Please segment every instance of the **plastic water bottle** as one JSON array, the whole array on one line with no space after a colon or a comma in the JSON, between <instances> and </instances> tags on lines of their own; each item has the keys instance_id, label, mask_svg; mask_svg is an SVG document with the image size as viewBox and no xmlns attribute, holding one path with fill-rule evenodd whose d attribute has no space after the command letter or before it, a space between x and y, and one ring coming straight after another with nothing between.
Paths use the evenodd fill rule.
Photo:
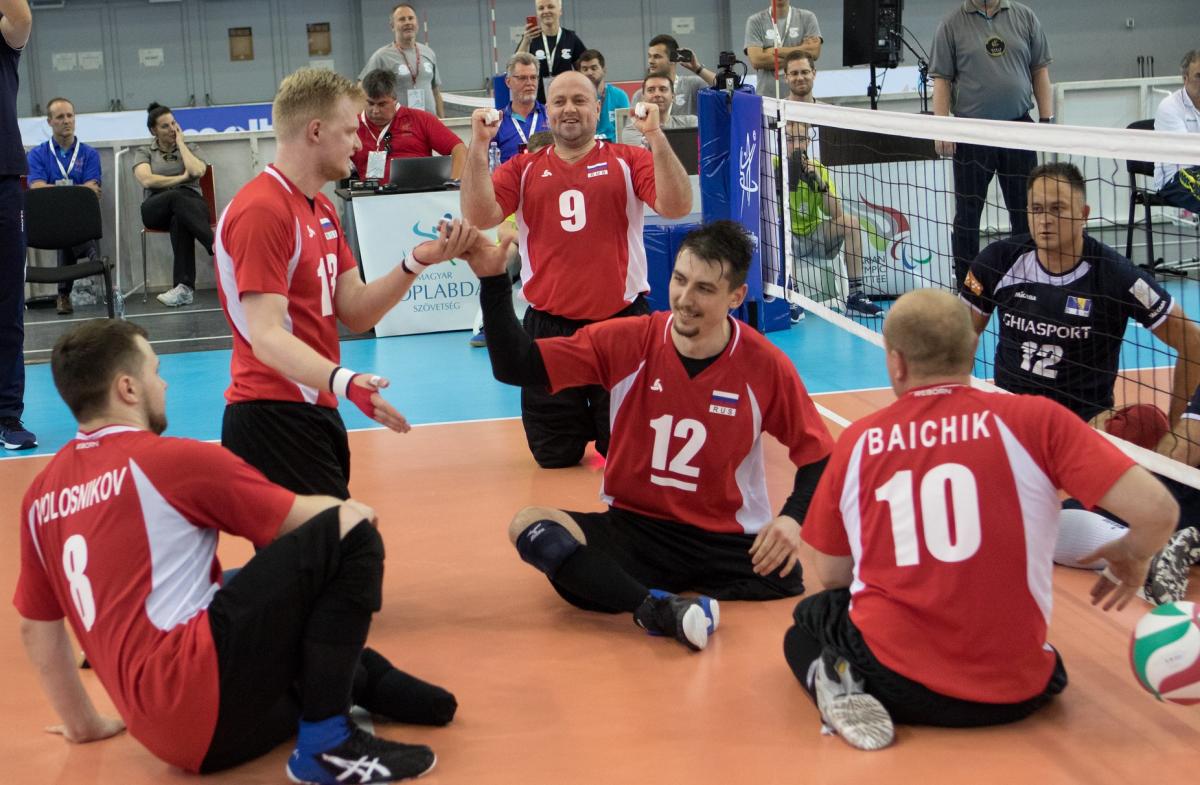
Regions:
<instances>
[{"instance_id":1,"label":"plastic water bottle","mask_svg":"<svg viewBox=\"0 0 1200 785\"><path fill-rule=\"evenodd\" d=\"M493 172L501 165L501 157L500 150L496 142L492 141L489 146L488 156L489 168L489 172Z\"/></svg>"}]
</instances>

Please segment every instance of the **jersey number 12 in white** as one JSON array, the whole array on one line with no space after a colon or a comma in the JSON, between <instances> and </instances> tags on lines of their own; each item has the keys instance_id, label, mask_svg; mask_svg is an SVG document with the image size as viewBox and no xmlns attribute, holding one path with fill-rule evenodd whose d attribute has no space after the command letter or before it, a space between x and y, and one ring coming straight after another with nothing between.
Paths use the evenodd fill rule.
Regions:
<instances>
[{"instance_id":1,"label":"jersey number 12 in white","mask_svg":"<svg viewBox=\"0 0 1200 785\"><path fill-rule=\"evenodd\" d=\"M688 418L681 419L676 423L671 415L664 415L649 422L655 433L654 445L651 460L652 471L650 478L652 484L694 492L699 488L695 482L689 482L672 477L666 477L653 472L668 472L682 477L698 478L701 470L690 463L705 443L707 436L706 428L701 422ZM686 440L672 458L668 458L673 437Z\"/></svg>"}]
</instances>

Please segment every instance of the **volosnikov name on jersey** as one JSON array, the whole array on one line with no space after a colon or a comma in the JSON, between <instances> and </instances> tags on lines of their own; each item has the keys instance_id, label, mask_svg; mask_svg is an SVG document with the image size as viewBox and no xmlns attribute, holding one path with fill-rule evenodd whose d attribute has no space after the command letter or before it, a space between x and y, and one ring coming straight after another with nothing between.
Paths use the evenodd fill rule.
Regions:
<instances>
[{"instance_id":1,"label":"volosnikov name on jersey","mask_svg":"<svg viewBox=\"0 0 1200 785\"><path fill-rule=\"evenodd\" d=\"M128 466L106 472L84 483L70 486L43 494L31 504L30 513L34 523L38 525L53 520L66 517L119 495L128 472Z\"/></svg>"}]
</instances>

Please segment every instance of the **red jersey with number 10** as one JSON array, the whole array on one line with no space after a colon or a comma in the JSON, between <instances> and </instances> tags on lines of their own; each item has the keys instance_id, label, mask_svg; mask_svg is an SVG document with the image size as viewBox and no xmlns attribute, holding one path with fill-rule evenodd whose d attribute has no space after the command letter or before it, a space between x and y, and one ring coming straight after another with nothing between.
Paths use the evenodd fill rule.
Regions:
<instances>
[{"instance_id":1,"label":"red jersey with number 10","mask_svg":"<svg viewBox=\"0 0 1200 785\"><path fill-rule=\"evenodd\" d=\"M850 617L875 656L890 669L943 695L976 702L1013 703L1029 699L1045 690L1056 660L1045 640L1052 602L1052 558L1057 535L1061 487L1091 508L1134 462L1064 407L1043 397L984 392L960 385L942 385L913 390L883 410L854 422L841 436L810 505L802 531L803 539L824 554L854 558Z\"/></svg>"},{"instance_id":2,"label":"red jersey with number 10","mask_svg":"<svg viewBox=\"0 0 1200 785\"><path fill-rule=\"evenodd\" d=\"M233 331L232 380L225 397L229 403L258 400L304 402L336 408L336 397L327 390L313 388L288 379L259 360L254 353L241 297L250 293L279 294L288 299L284 328L327 359L338 364L340 357L335 299L337 277L358 267L343 237L335 208L326 196L318 193L313 202L271 165L239 191L223 213L216 231L215 260L220 302Z\"/></svg>"},{"instance_id":3,"label":"red jersey with number 10","mask_svg":"<svg viewBox=\"0 0 1200 785\"><path fill-rule=\"evenodd\" d=\"M218 663L207 610L220 584L221 568L216 556L219 530L243 536L259 547L271 543L294 502L295 494L267 481L258 471L220 446L185 439L165 438L131 427L111 426L89 434L80 434L61 449L30 485L22 502L20 524L20 571L13 603L23 618L51 623L66 616L89 662L133 735L160 759L195 772L207 753L216 724L220 697Z\"/></svg>"},{"instance_id":4,"label":"red jersey with number 10","mask_svg":"<svg viewBox=\"0 0 1200 785\"><path fill-rule=\"evenodd\" d=\"M653 158L647 149L600 141L583 159L571 164L560 159L552 145L534 154L517 155L498 168L492 179L497 200L505 215L516 214L522 266L523 294L533 307L567 319L597 321L611 317L632 303L640 293L650 291L643 238L644 204L654 205L656 194Z\"/></svg>"},{"instance_id":5,"label":"red jersey with number 10","mask_svg":"<svg viewBox=\"0 0 1200 785\"><path fill-rule=\"evenodd\" d=\"M834 442L792 364L778 348L752 329L730 317L731 337L723 353L694 378L689 376L670 336L672 314L661 311L650 316L620 318L589 325L569 337L537 340L554 392L568 387L599 384L610 390L611 437L601 497L613 506L658 519L666 519L714 532L755 534L775 516L767 495L762 435L769 432L785 446L794 465L805 466L829 455Z\"/></svg>"}]
</instances>

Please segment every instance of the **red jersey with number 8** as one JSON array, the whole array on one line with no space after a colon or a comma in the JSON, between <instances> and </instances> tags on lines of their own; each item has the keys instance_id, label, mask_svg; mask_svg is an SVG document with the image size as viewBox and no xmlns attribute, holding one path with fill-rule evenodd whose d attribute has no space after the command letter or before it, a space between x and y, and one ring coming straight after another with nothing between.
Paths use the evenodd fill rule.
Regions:
<instances>
[{"instance_id":1,"label":"red jersey with number 8","mask_svg":"<svg viewBox=\"0 0 1200 785\"><path fill-rule=\"evenodd\" d=\"M220 585L221 568L216 556L219 530L245 537L261 548L272 541L293 504L296 495L267 481L258 471L220 446L184 439L165 438L131 427L111 426L68 442L32 482L22 502L20 524L20 571L13 603L23 618L50 623L66 616L90 663L133 736L158 757L174 765L196 772L207 752L216 726L219 702L218 662L207 610Z\"/></svg>"},{"instance_id":2,"label":"red jersey with number 8","mask_svg":"<svg viewBox=\"0 0 1200 785\"><path fill-rule=\"evenodd\" d=\"M794 367L780 350L751 328L730 317L731 337L725 349L711 364L693 378L689 376L670 336L672 314L660 311L650 316L619 318L585 326L570 337L536 340L554 392L573 386L600 384L610 390L611 440L604 472L602 498L613 506L653 518L670 520L715 532L754 535L776 515L768 500L762 435L769 432L785 446L794 465L803 467L829 455L833 441Z\"/></svg>"},{"instance_id":3,"label":"red jersey with number 8","mask_svg":"<svg viewBox=\"0 0 1200 785\"><path fill-rule=\"evenodd\" d=\"M653 158L647 149L600 141L583 159L571 164L560 159L552 145L534 154L518 154L499 168L492 177L496 198L505 215L516 213L524 297L537 309L568 319L595 321L609 318L631 304L640 293L649 291L646 256L643 240L644 204L654 205L656 198Z\"/></svg>"},{"instance_id":4,"label":"red jersey with number 8","mask_svg":"<svg viewBox=\"0 0 1200 785\"><path fill-rule=\"evenodd\" d=\"M854 557L850 617L877 659L890 669L943 695L976 702L1013 703L1029 699L1045 690L1056 660L1045 639L1052 605L1052 562L1060 509L1060 487L1092 508L1134 462L1063 406L1042 397L983 392L958 384L915 389L883 410L854 422L841 436L810 505L802 531L803 539L825 555Z\"/></svg>"},{"instance_id":5,"label":"red jersey with number 8","mask_svg":"<svg viewBox=\"0 0 1200 785\"><path fill-rule=\"evenodd\" d=\"M223 212L216 231L215 258L218 291L222 307L233 332L232 379L225 396L229 403L259 400L304 402L336 408L336 397L326 389L318 389L290 380L260 361L254 353L241 297L250 293L279 294L288 299L284 328L324 357L337 364L340 358L335 300L337 277L358 267L343 237L336 210L327 197L319 193L312 202L272 165L242 188Z\"/></svg>"}]
</instances>

